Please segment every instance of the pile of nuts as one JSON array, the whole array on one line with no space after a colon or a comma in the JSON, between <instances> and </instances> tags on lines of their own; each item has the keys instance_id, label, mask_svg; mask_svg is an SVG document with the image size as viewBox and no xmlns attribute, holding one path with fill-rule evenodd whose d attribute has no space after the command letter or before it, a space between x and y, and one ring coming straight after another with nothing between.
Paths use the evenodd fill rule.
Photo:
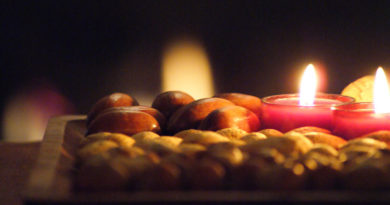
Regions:
<instances>
[{"instance_id":1,"label":"pile of nuts","mask_svg":"<svg viewBox=\"0 0 390 205\"><path fill-rule=\"evenodd\" d=\"M78 151L75 178L75 189L82 191L133 190L267 190L340 189L374 190L390 188L390 131L380 131L348 141L334 135L330 131L315 127L302 127L284 133L271 129L260 130L259 109L261 103L256 97L243 94L232 93L195 101L187 94L177 91L172 91L158 95L152 107L140 106L133 98L118 94L107 96L95 104L88 116L87 124L88 132L86 136L80 143Z\"/></svg>"}]
</instances>

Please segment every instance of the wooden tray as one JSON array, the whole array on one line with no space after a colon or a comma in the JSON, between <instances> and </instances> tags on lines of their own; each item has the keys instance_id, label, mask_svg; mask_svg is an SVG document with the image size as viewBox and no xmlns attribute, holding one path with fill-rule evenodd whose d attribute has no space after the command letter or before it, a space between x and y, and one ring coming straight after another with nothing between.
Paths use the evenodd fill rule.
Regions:
<instances>
[{"instance_id":1,"label":"wooden tray","mask_svg":"<svg viewBox=\"0 0 390 205\"><path fill-rule=\"evenodd\" d=\"M331 191L299 191L283 192L261 191L180 191L158 192L126 192L74 193L71 188L74 159L74 154L77 146L86 131L85 122L86 116L82 115L67 115L53 118L48 123L36 165L32 171L30 177L23 195L26 204L137 204L153 203L158 204L196 204L205 202L223 204L248 204L271 203L296 204L309 203L318 204L318 202L327 203L336 203L340 204L351 203L369 204L390 203L390 191L371 192Z\"/></svg>"}]
</instances>

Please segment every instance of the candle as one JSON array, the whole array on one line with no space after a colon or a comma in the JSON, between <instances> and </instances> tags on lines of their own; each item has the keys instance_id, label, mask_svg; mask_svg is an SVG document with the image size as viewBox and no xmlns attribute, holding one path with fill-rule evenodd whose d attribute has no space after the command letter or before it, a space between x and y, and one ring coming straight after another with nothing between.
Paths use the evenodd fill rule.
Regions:
<instances>
[{"instance_id":1,"label":"candle","mask_svg":"<svg viewBox=\"0 0 390 205\"><path fill-rule=\"evenodd\" d=\"M363 103L354 103L343 105L337 106L334 111L334 119L333 132L337 135L343 137L347 139L351 139L362 136L371 132L382 130L390 130L390 96L386 76L383 70L380 66L376 73L375 81L374 86L374 96L373 103L369 102Z\"/></svg>"},{"instance_id":2,"label":"candle","mask_svg":"<svg viewBox=\"0 0 390 205\"><path fill-rule=\"evenodd\" d=\"M283 95L278 95L266 97L261 100L263 101L262 108L262 122L265 128L270 128L285 132L299 127L308 126L315 126L331 130L332 126L332 109L337 105L352 102L355 100L349 97L335 94L317 94L312 106L303 106L299 104L299 94L285 94Z\"/></svg>"},{"instance_id":3,"label":"candle","mask_svg":"<svg viewBox=\"0 0 390 205\"><path fill-rule=\"evenodd\" d=\"M270 128L285 132L299 127L308 126L314 126L328 129L332 129L332 110L335 106L347 103L354 102L353 98L336 94L324 94L316 93L316 79L314 67L310 64L306 69L302 78L300 88L300 94L286 94L269 96L262 99L262 110L261 119L263 124L263 128Z\"/></svg>"}]
</instances>

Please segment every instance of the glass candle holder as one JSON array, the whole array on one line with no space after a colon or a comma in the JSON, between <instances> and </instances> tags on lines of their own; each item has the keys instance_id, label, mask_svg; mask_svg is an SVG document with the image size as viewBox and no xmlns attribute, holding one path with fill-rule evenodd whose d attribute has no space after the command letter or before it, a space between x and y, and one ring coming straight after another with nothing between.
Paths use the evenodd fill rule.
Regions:
<instances>
[{"instance_id":1,"label":"glass candle holder","mask_svg":"<svg viewBox=\"0 0 390 205\"><path fill-rule=\"evenodd\" d=\"M382 130L390 130L390 113L375 113L373 103L353 103L349 104L336 106L334 110L334 114L333 133L338 136L342 137L346 139L351 139L355 138L360 137L371 132Z\"/></svg>"},{"instance_id":2,"label":"glass candle holder","mask_svg":"<svg viewBox=\"0 0 390 205\"><path fill-rule=\"evenodd\" d=\"M295 128L306 126L315 126L330 130L332 127L333 110L335 106L341 105L354 102L354 98L336 94L327 94L317 93L314 102L313 106L307 106L299 105L299 94L286 94L270 96L262 98L262 106L261 119L263 128L270 128L285 132L289 131Z\"/></svg>"}]
</instances>

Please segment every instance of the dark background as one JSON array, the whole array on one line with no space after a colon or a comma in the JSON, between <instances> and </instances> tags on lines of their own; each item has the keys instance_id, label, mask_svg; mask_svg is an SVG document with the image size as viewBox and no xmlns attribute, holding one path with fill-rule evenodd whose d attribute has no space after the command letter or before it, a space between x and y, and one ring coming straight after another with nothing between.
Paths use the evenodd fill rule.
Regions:
<instances>
[{"instance_id":1,"label":"dark background","mask_svg":"<svg viewBox=\"0 0 390 205\"><path fill-rule=\"evenodd\" d=\"M262 97L272 94L297 92L297 71L303 69L309 62L322 66L327 75L327 86L324 91L338 93L350 82L363 75L372 74L379 65L390 68L390 9L388 1L185 1L8 1L1 3L1 51L1 81L6 87L2 89L1 108L15 93L37 86L55 89L69 100L75 106L74 113L86 113L93 102L111 92L118 91L130 93L143 90L156 94L160 92L160 72L162 52L167 41L181 35L189 35L201 41L206 49L215 79L216 92L242 92Z\"/></svg>"}]
</instances>

